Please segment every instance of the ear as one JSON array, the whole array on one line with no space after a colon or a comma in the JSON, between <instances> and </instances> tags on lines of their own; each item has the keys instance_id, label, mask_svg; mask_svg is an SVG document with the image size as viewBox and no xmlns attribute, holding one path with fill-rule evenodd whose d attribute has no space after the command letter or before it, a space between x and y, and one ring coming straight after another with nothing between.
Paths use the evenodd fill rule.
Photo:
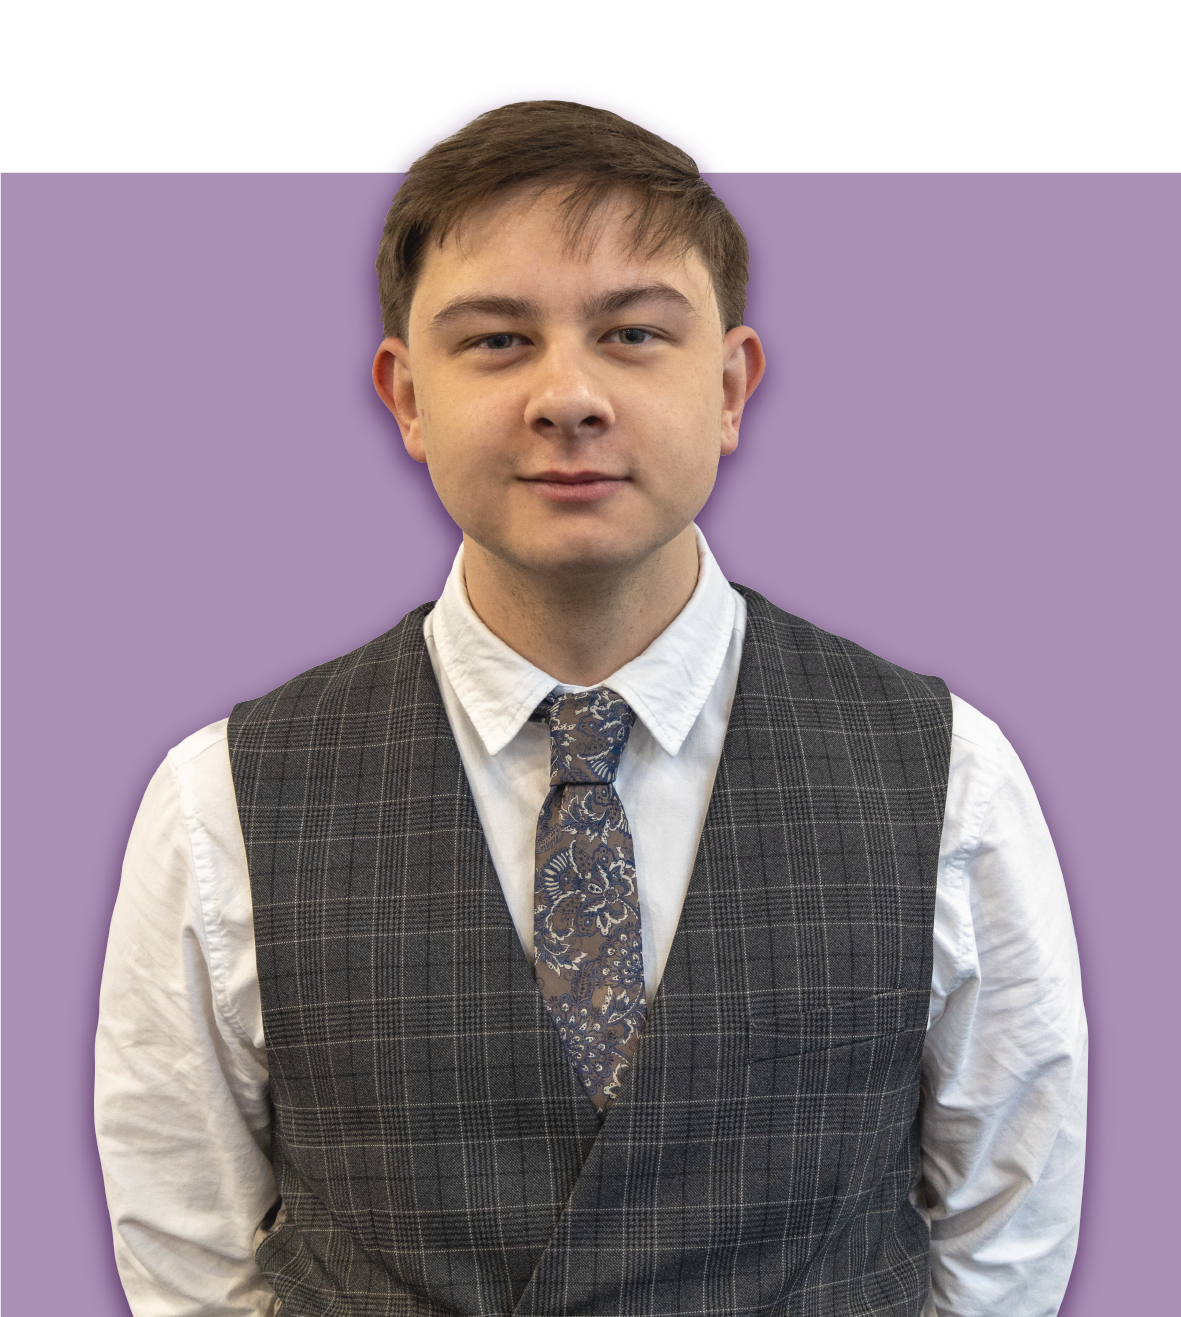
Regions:
<instances>
[{"instance_id":1,"label":"ear","mask_svg":"<svg viewBox=\"0 0 1181 1317\"><path fill-rule=\"evenodd\" d=\"M410 364L409 350L402 339L390 337L383 340L376 353L372 370L373 383L380 398L395 417L407 452L415 461L426 463L426 456L420 433L419 416Z\"/></svg>"},{"instance_id":2,"label":"ear","mask_svg":"<svg viewBox=\"0 0 1181 1317\"><path fill-rule=\"evenodd\" d=\"M762 378L766 364L764 351L757 333L748 326L739 326L727 332L723 341L723 397L721 455L730 455L738 446L740 421L745 404Z\"/></svg>"}]
</instances>

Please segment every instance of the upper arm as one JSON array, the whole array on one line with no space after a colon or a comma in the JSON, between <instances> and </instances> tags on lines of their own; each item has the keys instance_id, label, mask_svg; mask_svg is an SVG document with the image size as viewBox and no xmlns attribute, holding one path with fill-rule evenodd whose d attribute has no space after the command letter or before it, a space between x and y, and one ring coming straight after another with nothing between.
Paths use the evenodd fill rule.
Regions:
<instances>
[{"instance_id":1,"label":"upper arm","mask_svg":"<svg viewBox=\"0 0 1181 1317\"><path fill-rule=\"evenodd\" d=\"M957 701L964 732L954 747L940 876L931 1023L925 1048L922 1134L926 1206L932 1222L932 1283L940 1314L983 1314L999 1311L1023 1317L1055 1312L1072 1263L1081 1186L1085 1107L1086 1028L1074 935L1062 873L1032 786L1013 749L988 720Z\"/></svg>"},{"instance_id":2,"label":"upper arm","mask_svg":"<svg viewBox=\"0 0 1181 1317\"><path fill-rule=\"evenodd\" d=\"M203 836L203 820L186 808L186 761L174 752L151 780L131 833L111 927L102 984L96 1048L96 1124L121 1276L135 1314L179 1314L214 1311L253 1317L269 1311L274 1299L253 1262L253 1233L276 1193L266 1153L267 1081L265 1055L244 1030L232 983L251 971L242 961L254 949L225 938L215 892L200 881L201 848L218 848L218 838ZM211 875L232 893L245 876L223 865Z\"/></svg>"}]
</instances>

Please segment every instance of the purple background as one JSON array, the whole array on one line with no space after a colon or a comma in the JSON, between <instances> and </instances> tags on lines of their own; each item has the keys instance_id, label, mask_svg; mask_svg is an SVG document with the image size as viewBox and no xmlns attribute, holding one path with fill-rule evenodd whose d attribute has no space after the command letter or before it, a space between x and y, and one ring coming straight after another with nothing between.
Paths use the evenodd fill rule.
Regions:
<instances>
[{"instance_id":1,"label":"purple background","mask_svg":"<svg viewBox=\"0 0 1181 1317\"><path fill-rule=\"evenodd\" d=\"M1165 176L766 176L714 178L752 240L751 322L764 336L771 365L701 523L724 570L782 605L918 671L935 672L1004 727L1030 770L1058 844L1075 912L1093 1037L1091 1147L1080 1257L1063 1311L1074 1317L1165 1311L1176 1298L1172 1272L1177 1076L1174 993L1177 902L1170 831L1176 658L1167 556L1177 488L1168 478L1177 443L1180 180ZM367 382L379 331L372 258L395 178L370 175L13 176L4 181L5 545L8 707L5 938L6 1298L15 1314L126 1314L113 1263L91 1122L92 1042L103 947L123 846L142 788L169 747L234 704L372 637L440 588L458 537Z\"/></svg>"}]
</instances>

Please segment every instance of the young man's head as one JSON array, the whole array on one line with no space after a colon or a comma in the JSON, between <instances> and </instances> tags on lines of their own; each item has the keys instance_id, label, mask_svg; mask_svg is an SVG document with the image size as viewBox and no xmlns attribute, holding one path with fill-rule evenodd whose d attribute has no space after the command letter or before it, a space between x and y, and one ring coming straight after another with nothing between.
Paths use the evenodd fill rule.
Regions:
<instances>
[{"instance_id":1,"label":"young man's head","mask_svg":"<svg viewBox=\"0 0 1181 1317\"><path fill-rule=\"evenodd\" d=\"M628 571L691 535L690 524L712 489L719 457L734 450L742 408L762 373L764 357L755 331L743 326L748 251L741 229L683 151L609 112L560 101L505 106L477 119L414 163L389 212L377 262L385 335L374 364L375 385L397 419L409 454L427 464L441 499L472 545L511 570L573 578Z\"/></svg>"}]
</instances>

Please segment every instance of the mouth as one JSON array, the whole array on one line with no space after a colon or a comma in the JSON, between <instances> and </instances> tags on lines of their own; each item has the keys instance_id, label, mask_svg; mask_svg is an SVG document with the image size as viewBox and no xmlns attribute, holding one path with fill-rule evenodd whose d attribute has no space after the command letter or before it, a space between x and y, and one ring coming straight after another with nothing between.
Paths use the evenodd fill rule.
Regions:
<instances>
[{"instance_id":1,"label":"mouth","mask_svg":"<svg viewBox=\"0 0 1181 1317\"><path fill-rule=\"evenodd\" d=\"M539 494L550 501L564 503L593 501L604 498L615 492L628 482L628 477L593 471L564 472L560 471L545 471L534 476L521 478L523 482L535 486Z\"/></svg>"}]
</instances>

